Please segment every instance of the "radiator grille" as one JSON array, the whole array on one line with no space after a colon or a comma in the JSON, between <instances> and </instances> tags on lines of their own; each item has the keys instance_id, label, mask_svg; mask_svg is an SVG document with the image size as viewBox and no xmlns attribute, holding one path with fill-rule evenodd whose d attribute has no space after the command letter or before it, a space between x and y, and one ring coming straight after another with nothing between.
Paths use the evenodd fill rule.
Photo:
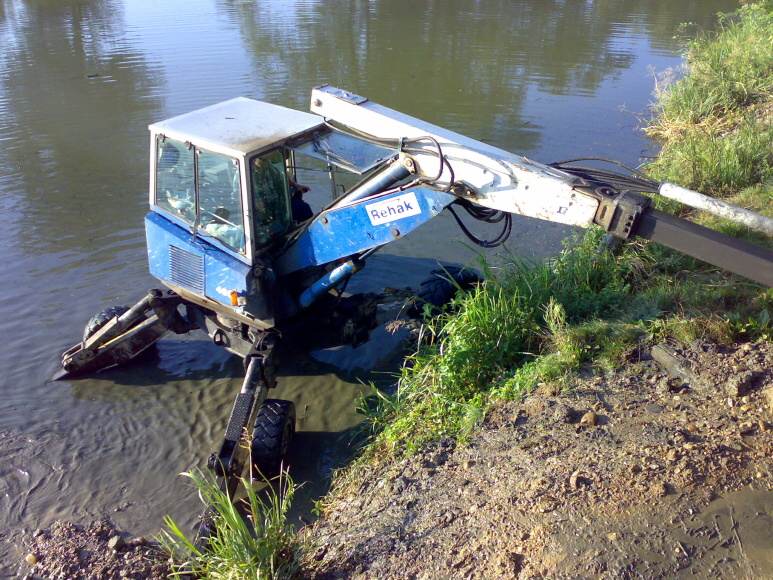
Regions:
<instances>
[{"instance_id":1,"label":"radiator grille","mask_svg":"<svg viewBox=\"0 0 773 580\"><path fill-rule=\"evenodd\" d=\"M201 295L204 295L204 261L202 257L170 244L169 249L170 275L171 281L184 287L194 291Z\"/></svg>"}]
</instances>

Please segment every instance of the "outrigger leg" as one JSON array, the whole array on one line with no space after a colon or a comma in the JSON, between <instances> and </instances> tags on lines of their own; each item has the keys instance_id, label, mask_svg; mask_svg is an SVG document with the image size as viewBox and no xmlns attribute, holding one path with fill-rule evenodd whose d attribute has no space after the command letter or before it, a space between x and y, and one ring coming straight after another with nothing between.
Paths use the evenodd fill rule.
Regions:
<instances>
[{"instance_id":1,"label":"outrigger leg","mask_svg":"<svg viewBox=\"0 0 773 580\"><path fill-rule=\"evenodd\" d=\"M217 476L221 491L227 492L232 502L245 468L251 459L250 447L245 437L246 430L255 423L258 410L266 399L268 389L273 388L276 384L276 368L275 349L277 342L277 334L270 332L266 332L259 335L245 359L246 374L240 390L235 399L227 425L223 442L218 453L213 453L208 460L208 466ZM197 543L205 546L212 532L213 514L210 508L204 513L199 527Z\"/></svg>"},{"instance_id":2,"label":"outrigger leg","mask_svg":"<svg viewBox=\"0 0 773 580\"><path fill-rule=\"evenodd\" d=\"M123 314L115 317L89 336L63 353L62 358L62 368L52 379L58 380L82 374L95 372L122 364L138 355L153 344L169 330L179 334L188 332L192 327L180 314L177 309L182 302L181 298L173 291L152 289L145 297Z\"/></svg>"}]
</instances>

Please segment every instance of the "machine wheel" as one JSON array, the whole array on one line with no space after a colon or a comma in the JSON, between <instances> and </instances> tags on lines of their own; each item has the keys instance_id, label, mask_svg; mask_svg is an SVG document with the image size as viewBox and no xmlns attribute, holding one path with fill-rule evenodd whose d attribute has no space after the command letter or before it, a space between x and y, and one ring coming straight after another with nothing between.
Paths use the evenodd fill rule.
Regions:
<instances>
[{"instance_id":1,"label":"machine wheel","mask_svg":"<svg viewBox=\"0 0 773 580\"><path fill-rule=\"evenodd\" d=\"M432 270L429 277L422 282L416 296L415 302L410 311L411 316L420 316L426 303L436 308L440 308L452 300L460 287L463 292L469 290L474 286L482 282L482 278L476 271L456 266L447 266L449 267Z\"/></svg>"},{"instance_id":2,"label":"machine wheel","mask_svg":"<svg viewBox=\"0 0 773 580\"><path fill-rule=\"evenodd\" d=\"M125 306L112 306L98 313L91 318L86 325L84 330L83 339L84 341L94 334L116 316L120 316L129 310L129 308Z\"/></svg>"},{"instance_id":3,"label":"machine wheel","mask_svg":"<svg viewBox=\"0 0 773 580\"><path fill-rule=\"evenodd\" d=\"M272 478L279 473L281 464L286 454L295 431L295 420L296 416L294 403L290 401L274 399L266 399L258 411L252 436L251 451L251 457L254 468L265 478Z\"/></svg>"}]
</instances>

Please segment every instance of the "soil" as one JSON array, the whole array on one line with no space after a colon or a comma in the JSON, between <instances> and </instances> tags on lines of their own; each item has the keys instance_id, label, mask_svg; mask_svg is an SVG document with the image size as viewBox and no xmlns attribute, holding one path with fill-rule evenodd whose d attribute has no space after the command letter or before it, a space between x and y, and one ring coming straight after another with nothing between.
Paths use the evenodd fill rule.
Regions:
<instances>
[{"instance_id":1,"label":"soil","mask_svg":"<svg viewBox=\"0 0 773 580\"><path fill-rule=\"evenodd\" d=\"M472 442L461 447L444 440L407 459L375 466L360 478L358 488L336 494L322 519L307 531L312 548L305 571L312 578L568 577L619 578L692 576L730 578L773 578L773 344L763 342L724 348L700 342L683 349L668 347L671 376L654 359L639 361L616 373L579 378L561 393L552 385L541 385L522 401L502 404L492 409Z\"/></svg>"},{"instance_id":2,"label":"soil","mask_svg":"<svg viewBox=\"0 0 773 580\"><path fill-rule=\"evenodd\" d=\"M98 520L83 527L67 522L56 522L49 529L35 531L25 542L27 554L20 570L24 578L99 579L125 578L130 579L166 578L169 573L166 557L153 543L141 537L129 538L120 532L107 520Z\"/></svg>"}]
</instances>

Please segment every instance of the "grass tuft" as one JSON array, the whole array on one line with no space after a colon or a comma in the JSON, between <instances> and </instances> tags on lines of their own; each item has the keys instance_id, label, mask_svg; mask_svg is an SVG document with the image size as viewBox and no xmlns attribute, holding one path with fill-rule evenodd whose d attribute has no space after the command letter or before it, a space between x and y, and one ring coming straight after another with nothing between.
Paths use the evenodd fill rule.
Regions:
<instances>
[{"instance_id":1,"label":"grass tuft","mask_svg":"<svg viewBox=\"0 0 773 580\"><path fill-rule=\"evenodd\" d=\"M242 488L246 490L246 497L243 501L234 503L227 493L221 491L214 477L197 471L182 474L193 482L204 505L213 512L215 533L210 539L206 549L201 549L188 537L171 517L166 516L164 520L166 528L161 534L160 541L174 562L172 576L182 576L191 575L195 577L229 580L246 578L269 579L290 577L298 570L301 545L294 531L287 521L287 515L294 496L295 486L291 478L284 472L277 480L277 489L267 484L265 492L259 493L247 478L241 481ZM241 510L246 510L246 518Z\"/></svg>"}]
</instances>

